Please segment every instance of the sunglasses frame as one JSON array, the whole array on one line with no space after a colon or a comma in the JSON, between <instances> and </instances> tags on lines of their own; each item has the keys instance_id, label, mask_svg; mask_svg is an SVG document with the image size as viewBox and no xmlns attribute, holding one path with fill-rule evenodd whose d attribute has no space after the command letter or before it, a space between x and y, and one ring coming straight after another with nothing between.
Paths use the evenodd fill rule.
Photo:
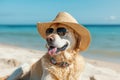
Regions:
<instances>
[{"instance_id":1,"label":"sunglasses frame","mask_svg":"<svg viewBox=\"0 0 120 80\"><path fill-rule=\"evenodd\" d=\"M59 36L63 36L67 33L67 29L63 27L60 27L55 30L54 28L48 28L46 31L46 35L49 35L55 32L56 30L56 32Z\"/></svg>"}]
</instances>

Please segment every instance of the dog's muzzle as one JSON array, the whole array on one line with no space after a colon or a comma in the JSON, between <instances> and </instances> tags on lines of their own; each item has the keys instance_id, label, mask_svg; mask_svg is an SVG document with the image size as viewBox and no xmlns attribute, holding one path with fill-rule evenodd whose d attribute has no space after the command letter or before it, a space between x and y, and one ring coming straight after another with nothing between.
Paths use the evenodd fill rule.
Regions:
<instances>
[{"instance_id":1,"label":"dog's muzzle","mask_svg":"<svg viewBox=\"0 0 120 80\"><path fill-rule=\"evenodd\" d=\"M64 51L68 46L69 45L67 41L64 41L61 39L55 41L55 37L47 37L46 40L47 42L48 54L52 56L55 55L57 55L60 51ZM63 45L63 43L64 43L64 44Z\"/></svg>"},{"instance_id":2,"label":"dog's muzzle","mask_svg":"<svg viewBox=\"0 0 120 80\"><path fill-rule=\"evenodd\" d=\"M53 46L49 46L48 49L48 54L52 56L55 55L56 55L61 51L63 51L67 48L68 44L67 42L63 47L59 48Z\"/></svg>"}]
</instances>

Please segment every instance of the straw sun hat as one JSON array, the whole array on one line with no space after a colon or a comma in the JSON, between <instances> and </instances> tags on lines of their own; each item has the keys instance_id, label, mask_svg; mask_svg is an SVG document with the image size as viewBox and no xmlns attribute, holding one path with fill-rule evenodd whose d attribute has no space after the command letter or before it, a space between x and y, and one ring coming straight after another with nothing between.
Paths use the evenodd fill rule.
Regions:
<instances>
[{"instance_id":1,"label":"straw sun hat","mask_svg":"<svg viewBox=\"0 0 120 80\"><path fill-rule=\"evenodd\" d=\"M43 38L45 39L46 37L46 29L50 27L50 25L57 23L63 24L68 26L72 29L79 35L80 35L81 39L80 41L82 42L79 44L78 44L81 51L85 50L85 48L86 50L90 43L90 34L88 30L86 28L79 24L78 23L71 15L66 12L60 12L52 22L46 22L44 23L38 22L37 27L38 27L38 31Z\"/></svg>"}]
</instances>

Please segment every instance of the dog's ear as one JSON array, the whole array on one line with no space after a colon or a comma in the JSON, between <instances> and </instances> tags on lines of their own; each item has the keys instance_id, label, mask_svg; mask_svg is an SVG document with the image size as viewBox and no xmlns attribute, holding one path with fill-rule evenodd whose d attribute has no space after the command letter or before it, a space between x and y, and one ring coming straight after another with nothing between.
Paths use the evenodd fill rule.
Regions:
<instances>
[{"instance_id":1,"label":"dog's ear","mask_svg":"<svg viewBox=\"0 0 120 80\"><path fill-rule=\"evenodd\" d=\"M76 41L75 39L76 42L74 48L74 49L76 52L80 52L80 48L81 40L81 36L79 36L75 31L74 34Z\"/></svg>"}]
</instances>

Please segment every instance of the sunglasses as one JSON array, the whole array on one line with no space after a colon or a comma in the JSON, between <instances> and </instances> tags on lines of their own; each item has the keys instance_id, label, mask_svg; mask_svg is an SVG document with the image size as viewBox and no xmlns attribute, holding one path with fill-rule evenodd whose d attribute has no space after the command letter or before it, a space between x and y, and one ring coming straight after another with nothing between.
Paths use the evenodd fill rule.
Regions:
<instances>
[{"instance_id":1,"label":"sunglasses","mask_svg":"<svg viewBox=\"0 0 120 80\"><path fill-rule=\"evenodd\" d=\"M56 31L59 36L64 36L67 32L66 28L60 27L61 28L57 28ZM54 28L48 28L46 31L46 35L52 34L54 32Z\"/></svg>"}]
</instances>

